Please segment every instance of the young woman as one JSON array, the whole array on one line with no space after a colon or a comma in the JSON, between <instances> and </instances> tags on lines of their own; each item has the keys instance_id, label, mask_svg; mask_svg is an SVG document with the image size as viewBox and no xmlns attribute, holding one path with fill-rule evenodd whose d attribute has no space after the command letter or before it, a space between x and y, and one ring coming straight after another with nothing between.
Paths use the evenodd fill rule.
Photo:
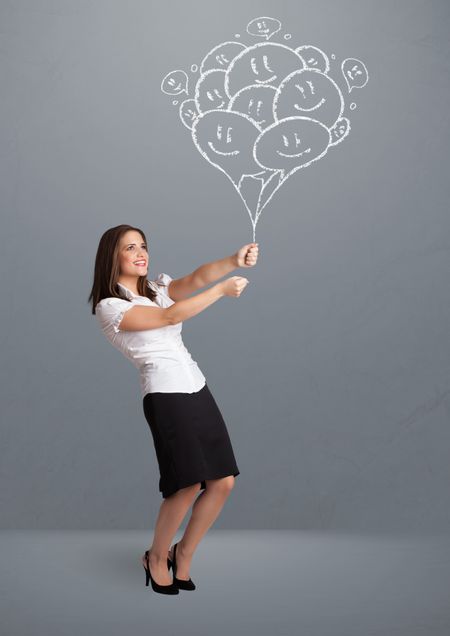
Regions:
<instances>
[{"instance_id":1,"label":"young woman","mask_svg":"<svg viewBox=\"0 0 450 636\"><path fill-rule=\"evenodd\" d=\"M163 498L156 524L152 545L142 558L147 586L150 578L154 592L177 594L180 589L196 589L189 572L194 552L201 539L218 516L234 484L235 477L240 474L224 419L207 385L205 377L183 343L181 335L182 322L198 314L224 296L239 297L249 281L242 276L232 276L195 295L193 293L240 267L252 267L257 263L258 243L243 245L235 254L200 266L191 273L176 280L166 273L161 273L153 280L148 280L149 260L148 246L143 230L127 225L120 225L107 230L101 237L96 256L93 286L88 300L106 338L133 363L139 371L144 414L152 435L160 474L159 489ZM171 542L192 503L192 514L181 540L171 547ZM168 572L172 565L173 581Z\"/></svg>"}]
</instances>

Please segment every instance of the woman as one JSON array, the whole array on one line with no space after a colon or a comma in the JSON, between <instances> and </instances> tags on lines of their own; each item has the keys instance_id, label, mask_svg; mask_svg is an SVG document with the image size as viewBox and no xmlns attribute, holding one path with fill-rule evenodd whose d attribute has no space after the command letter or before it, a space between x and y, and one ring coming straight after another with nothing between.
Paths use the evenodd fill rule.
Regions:
<instances>
[{"instance_id":1,"label":"woman","mask_svg":"<svg viewBox=\"0 0 450 636\"><path fill-rule=\"evenodd\" d=\"M198 314L224 296L239 297L249 281L244 277L232 276L193 296L194 292L223 277L238 267L252 267L257 263L258 243L245 244L233 255L200 266L191 273L176 280L166 273L159 274L155 280L147 280L149 257L144 231L129 225L119 225L106 231L101 238L96 255L94 281L89 300L105 337L139 369L144 414L151 432L159 468L159 488L163 498L156 524L152 545L142 558L147 586L150 579L154 591L167 594L178 594L180 589L196 589L189 572L194 552L201 539L218 516L234 484L235 477L240 474L226 426L219 409L207 385L205 377L183 343L181 335L182 322ZM171 542L192 503L192 514L181 540L171 547ZM173 581L168 572L172 565Z\"/></svg>"}]
</instances>

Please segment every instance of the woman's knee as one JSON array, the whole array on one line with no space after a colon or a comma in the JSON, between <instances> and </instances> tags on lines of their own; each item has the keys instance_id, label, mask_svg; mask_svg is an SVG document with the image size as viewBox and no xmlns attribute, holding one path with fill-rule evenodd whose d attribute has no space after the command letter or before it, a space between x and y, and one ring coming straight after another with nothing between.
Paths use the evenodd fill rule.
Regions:
<instances>
[{"instance_id":1,"label":"woman's knee","mask_svg":"<svg viewBox=\"0 0 450 636\"><path fill-rule=\"evenodd\" d=\"M231 492L234 486L235 482L235 477L232 475L230 475L222 478L209 480L205 480L207 489L209 488L214 490L225 494Z\"/></svg>"},{"instance_id":2,"label":"woman's knee","mask_svg":"<svg viewBox=\"0 0 450 636\"><path fill-rule=\"evenodd\" d=\"M171 496L176 495L179 499L180 497L189 499L193 498L197 495L201 488L201 482L197 482L195 483L179 489Z\"/></svg>"}]
</instances>

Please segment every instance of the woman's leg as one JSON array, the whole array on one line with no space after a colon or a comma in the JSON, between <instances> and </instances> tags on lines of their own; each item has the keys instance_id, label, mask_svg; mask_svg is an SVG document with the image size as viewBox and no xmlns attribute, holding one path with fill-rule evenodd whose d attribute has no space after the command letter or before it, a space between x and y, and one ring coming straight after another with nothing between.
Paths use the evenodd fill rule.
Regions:
<instances>
[{"instance_id":1,"label":"woman's leg","mask_svg":"<svg viewBox=\"0 0 450 636\"><path fill-rule=\"evenodd\" d=\"M171 583L172 579L167 567L167 559L170 544L192 503L200 489L200 482L191 486L180 489L170 496L164 499L161 505L157 519L149 559L149 563L152 576L157 583L161 585L167 585ZM144 556L141 561L144 563Z\"/></svg>"},{"instance_id":2,"label":"woman's leg","mask_svg":"<svg viewBox=\"0 0 450 636\"><path fill-rule=\"evenodd\" d=\"M177 546L176 556L177 564L177 578L189 580L189 570L193 555L196 548L202 538L206 533L218 516L234 485L235 477L231 475L220 479L210 480L205 480L206 484L206 489L202 491L195 501L190 519L186 527L183 535ZM172 558L172 549L169 554Z\"/></svg>"}]
</instances>

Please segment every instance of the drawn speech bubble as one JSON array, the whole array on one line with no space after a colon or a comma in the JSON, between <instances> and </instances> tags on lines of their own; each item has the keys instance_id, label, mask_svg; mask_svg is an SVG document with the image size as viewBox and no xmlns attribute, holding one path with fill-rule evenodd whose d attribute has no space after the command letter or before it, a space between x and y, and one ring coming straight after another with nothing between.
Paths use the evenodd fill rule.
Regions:
<instances>
[{"instance_id":1,"label":"drawn speech bubble","mask_svg":"<svg viewBox=\"0 0 450 636\"><path fill-rule=\"evenodd\" d=\"M281 29L281 22L277 19L269 17L260 17L252 20L248 23L247 28L247 32L251 35L263 37L267 40L271 37Z\"/></svg>"},{"instance_id":2,"label":"drawn speech bubble","mask_svg":"<svg viewBox=\"0 0 450 636\"><path fill-rule=\"evenodd\" d=\"M184 92L188 95L188 77L186 73L182 70L175 70L168 73L163 79L161 85L161 91L169 95L178 95Z\"/></svg>"},{"instance_id":3,"label":"drawn speech bubble","mask_svg":"<svg viewBox=\"0 0 450 636\"><path fill-rule=\"evenodd\" d=\"M369 78L367 69L365 65L362 61L355 58L346 58L341 65L341 69L347 84L350 93L353 88L363 88L367 83Z\"/></svg>"}]
</instances>

